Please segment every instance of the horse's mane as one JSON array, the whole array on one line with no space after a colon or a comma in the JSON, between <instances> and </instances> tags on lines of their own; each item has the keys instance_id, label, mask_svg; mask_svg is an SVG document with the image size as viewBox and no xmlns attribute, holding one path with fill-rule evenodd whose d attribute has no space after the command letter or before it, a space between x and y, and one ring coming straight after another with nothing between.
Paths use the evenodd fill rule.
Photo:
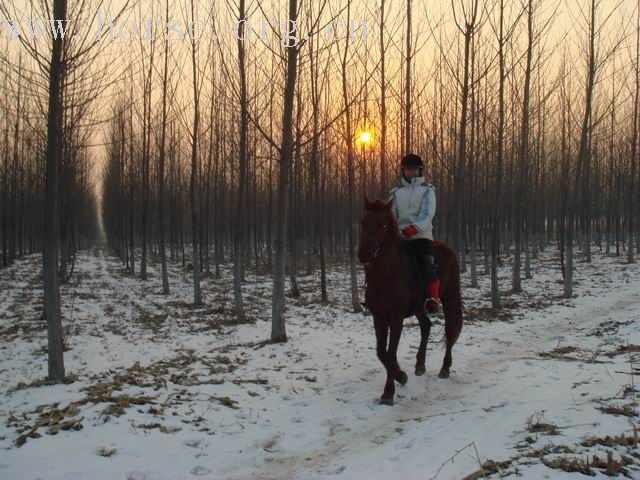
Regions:
<instances>
[{"instance_id":1,"label":"horse's mane","mask_svg":"<svg viewBox=\"0 0 640 480\"><path fill-rule=\"evenodd\" d=\"M367 206L367 210L375 212L382 212L388 209L388 202L382 199L376 199L376 200L369 202ZM399 238L398 227L397 221L395 217L391 211L388 211L388 215L389 221L391 225L394 238Z\"/></svg>"},{"instance_id":2,"label":"horse's mane","mask_svg":"<svg viewBox=\"0 0 640 480\"><path fill-rule=\"evenodd\" d=\"M385 200L381 199L376 199L368 204L368 210L375 211L381 211L387 208L387 203Z\"/></svg>"}]
</instances>

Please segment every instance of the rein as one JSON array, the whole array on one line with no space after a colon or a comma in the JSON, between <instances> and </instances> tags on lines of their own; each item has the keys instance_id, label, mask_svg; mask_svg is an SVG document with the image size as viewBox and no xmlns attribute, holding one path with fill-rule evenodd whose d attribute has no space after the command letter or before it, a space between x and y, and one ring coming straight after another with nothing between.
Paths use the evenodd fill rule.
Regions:
<instances>
[{"instance_id":1,"label":"rein","mask_svg":"<svg viewBox=\"0 0 640 480\"><path fill-rule=\"evenodd\" d=\"M388 231L384 238L380 243L374 235L368 233L364 235L365 238L368 237L373 239L376 245L376 249L373 255L369 261L365 263L363 263L363 267L366 268L375 260L381 256L385 247L387 247L389 242L388 242L390 235Z\"/></svg>"}]
</instances>

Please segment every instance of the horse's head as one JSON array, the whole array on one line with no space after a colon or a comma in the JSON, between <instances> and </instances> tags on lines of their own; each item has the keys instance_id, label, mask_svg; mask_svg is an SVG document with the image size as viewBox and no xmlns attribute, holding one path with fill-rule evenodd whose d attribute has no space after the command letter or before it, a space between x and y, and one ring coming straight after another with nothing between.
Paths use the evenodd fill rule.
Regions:
<instances>
[{"instance_id":1,"label":"horse's head","mask_svg":"<svg viewBox=\"0 0 640 480\"><path fill-rule=\"evenodd\" d=\"M396 220L391 211L392 202L378 199L372 202L364 196L365 208L365 214L361 222L361 229L358 256L360 263L367 265L381 254L384 248L390 244L393 240L399 240L399 234Z\"/></svg>"}]
</instances>

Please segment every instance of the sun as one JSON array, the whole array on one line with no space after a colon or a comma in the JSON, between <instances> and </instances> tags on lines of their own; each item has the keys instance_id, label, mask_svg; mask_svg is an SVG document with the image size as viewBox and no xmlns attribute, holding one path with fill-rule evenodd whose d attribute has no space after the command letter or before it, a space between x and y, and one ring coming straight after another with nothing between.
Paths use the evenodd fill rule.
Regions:
<instances>
[{"instance_id":1,"label":"sun","mask_svg":"<svg viewBox=\"0 0 640 480\"><path fill-rule=\"evenodd\" d=\"M366 130L360 133L357 139L357 143L361 145L366 145L364 146L371 144L373 141L373 136L371 132Z\"/></svg>"}]
</instances>

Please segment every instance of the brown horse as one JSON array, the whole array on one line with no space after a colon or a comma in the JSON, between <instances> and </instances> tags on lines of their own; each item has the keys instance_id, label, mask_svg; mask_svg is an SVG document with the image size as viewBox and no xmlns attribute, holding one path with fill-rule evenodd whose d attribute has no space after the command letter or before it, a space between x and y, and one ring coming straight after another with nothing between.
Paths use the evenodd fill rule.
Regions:
<instances>
[{"instance_id":1,"label":"brown horse","mask_svg":"<svg viewBox=\"0 0 640 480\"><path fill-rule=\"evenodd\" d=\"M387 370L387 379L381 400L382 404L393 405L395 390L394 380L404 385L408 378L397 362L397 350L402 331L404 318L415 315L419 322L421 339L416 359L415 374L419 376L425 373L425 361L426 349L432 323L422 307L423 296L419 285L413 280L401 247L401 240L397 223L391 209L392 203L379 200L371 202L365 198L366 212L362 221L358 258L364 266L366 283L365 296L365 305L373 315L377 344L377 356ZM446 352L439 377L448 379L452 362L451 350L460 333L463 321L458 258L453 250L442 242L433 241L433 251L440 270L440 296L445 318Z\"/></svg>"}]
</instances>

